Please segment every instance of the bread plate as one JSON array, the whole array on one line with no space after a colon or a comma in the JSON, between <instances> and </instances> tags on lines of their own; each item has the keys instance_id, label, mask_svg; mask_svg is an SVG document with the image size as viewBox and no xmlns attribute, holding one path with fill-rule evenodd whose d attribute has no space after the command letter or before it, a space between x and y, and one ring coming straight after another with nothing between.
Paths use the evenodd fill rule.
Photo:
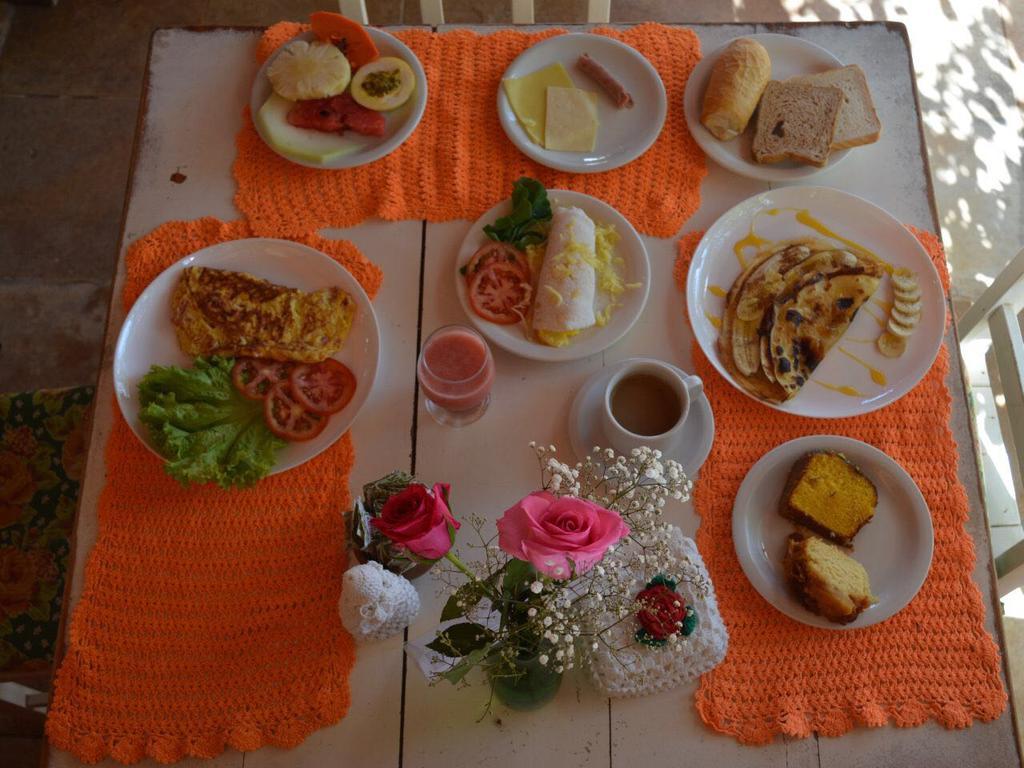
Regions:
<instances>
[{"instance_id":1,"label":"bread plate","mask_svg":"<svg viewBox=\"0 0 1024 768\"><path fill-rule=\"evenodd\" d=\"M725 213L707 230L696 249L688 273L686 295L688 317L695 336L704 353L723 376L746 395L786 413L815 418L839 418L864 414L891 404L915 387L933 365L945 332L946 301L939 277L930 257L911 232L882 209L857 196L827 187L794 186L771 190L752 197ZM884 358L875 346L887 311L876 302L892 300L891 276L884 276L873 297L863 306L837 344L833 346L795 397L779 404L761 400L741 386L722 360L718 345L720 319L726 304L725 294L743 270L733 248L752 231L771 242L813 237L834 242L837 248L847 247L840 241L826 237L797 220L794 211L806 211L831 232L874 252L889 265L911 269L918 277L922 306L920 320L901 358Z\"/></svg>"},{"instance_id":2,"label":"bread plate","mask_svg":"<svg viewBox=\"0 0 1024 768\"><path fill-rule=\"evenodd\" d=\"M502 80L525 76L559 61L564 66L577 87L598 93L597 108L599 123L596 146L592 152L552 151L534 143L518 121L502 86L498 84L497 107L500 122L507 136L520 151L540 164L558 170L576 173L590 173L610 170L629 163L647 151L661 132L667 113L667 97L663 83L656 69L639 51L608 36L583 33L570 33L549 38L527 49L511 63L502 76ZM633 108L618 109L593 81L576 69L575 62L583 53L588 53L611 73L634 98Z\"/></svg>"},{"instance_id":3,"label":"bread plate","mask_svg":"<svg viewBox=\"0 0 1024 768\"><path fill-rule=\"evenodd\" d=\"M351 401L340 411L332 415L326 427L317 437L305 442L289 442L277 455L277 460L270 474L277 474L305 463L332 445L347 431L370 394L377 374L380 348L380 334L372 304L359 282L334 259L308 246L291 241L265 238L254 238L225 242L199 250L170 266L148 285L129 311L118 337L114 354L114 388L121 413L134 433L150 450L159 455L145 425L140 420L139 382L153 365L191 367L193 360L181 350L170 316L171 296L185 267L198 266L243 272L285 286L309 292L336 285L349 294L356 304L356 313L345 345L334 357L348 367L356 377L357 387Z\"/></svg>"},{"instance_id":4,"label":"bread plate","mask_svg":"<svg viewBox=\"0 0 1024 768\"><path fill-rule=\"evenodd\" d=\"M928 507L916 483L896 461L875 447L851 438L828 435L814 435L789 441L768 452L749 470L740 487L733 506L732 529L735 550L744 573L761 596L778 610L796 621L826 629L840 630L859 629L884 621L902 610L915 596L925 580L932 560L934 533ZM816 450L838 451L859 468L877 487L878 501L873 519L857 534L851 555L863 565L869 575L872 592L879 600L848 624L836 624L806 609L788 589L783 569L787 536L796 529L792 522L778 514L776 507L793 464L806 453Z\"/></svg>"},{"instance_id":5,"label":"bread plate","mask_svg":"<svg viewBox=\"0 0 1024 768\"><path fill-rule=\"evenodd\" d=\"M836 150L831 153L827 165L823 168L789 161L764 165L755 162L751 150L756 112L745 131L732 140L724 142L715 138L700 122L704 94L715 62L732 39L703 58L696 66L687 82L684 97L684 112L689 130L698 144L711 159L727 169L741 175L759 180L781 182L805 178L834 167L845 158L850 150ZM771 80L781 80L800 75L814 74L843 66L841 61L824 48L801 38L782 34L766 33L742 36L762 44L771 58Z\"/></svg>"},{"instance_id":6,"label":"bread plate","mask_svg":"<svg viewBox=\"0 0 1024 768\"><path fill-rule=\"evenodd\" d=\"M407 102L393 111L385 112L386 128L383 137L363 136L348 130L343 136L344 142L351 146L349 150L325 163L317 163L292 153L280 150L269 143L258 121L253 119L254 127L268 148L291 162L311 168L326 169L342 169L368 164L389 154L405 142L417 127L423 115L427 100L427 80L421 64L411 49L392 35L371 27L365 28L382 56L393 56L403 59L413 71L416 82L415 90ZM251 115L255 116L272 93L271 83L267 75L268 68L280 52L280 48L261 65L252 85L249 102ZM292 40L312 41L316 39L312 32L304 32Z\"/></svg>"},{"instance_id":7,"label":"bread plate","mask_svg":"<svg viewBox=\"0 0 1024 768\"><path fill-rule=\"evenodd\" d=\"M595 326L583 331L566 347L551 347L528 338L524 324L502 325L490 322L477 315L471 307L465 278L459 271L478 249L489 241L483 230L484 226L509 213L512 203L507 199L496 205L472 224L460 247L453 264L453 275L459 300L469 320L489 341L518 356L539 361L554 362L580 359L603 351L623 337L639 318L646 304L650 288L650 268L645 245L636 230L624 216L608 204L587 194L565 190L546 190L552 206L572 206L582 209L594 222L613 225L619 236L615 253L624 260L623 279L628 284L637 284L622 295L621 304L612 314L607 324L602 327Z\"/></svg>"}]
</instances>

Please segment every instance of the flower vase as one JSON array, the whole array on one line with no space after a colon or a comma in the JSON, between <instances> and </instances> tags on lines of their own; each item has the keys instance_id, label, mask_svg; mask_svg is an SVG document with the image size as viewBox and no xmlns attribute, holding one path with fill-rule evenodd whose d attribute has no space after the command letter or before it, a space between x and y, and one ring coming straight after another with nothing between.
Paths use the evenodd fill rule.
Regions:
<instances>
[{"instance_id":1,"label":"flower vase","mask_svg":"<svg viewBox=\"0 0 1024 768\"><path fill-rule=\"evenodd\" d=\"M563 675L548 665L541 665L538 654L515 660L513 673L505 670L491 672L490 677L493 692L497 699L509 708L521 711L537 710L553 700L559 689Z\"/></svg>"}]
</instances>

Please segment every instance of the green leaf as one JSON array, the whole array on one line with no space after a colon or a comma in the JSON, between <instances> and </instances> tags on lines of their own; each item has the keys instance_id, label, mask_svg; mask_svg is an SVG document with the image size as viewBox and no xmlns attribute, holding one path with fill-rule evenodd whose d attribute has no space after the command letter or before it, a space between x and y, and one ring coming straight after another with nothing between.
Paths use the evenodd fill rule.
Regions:
<instances>
[{"instance_id":1,"label":"green leaf","mask_svg":"<svg viewBox=\"0 0 1024 768\"><path fill-rule=\"evenodd\" d=\"M531 564L517 559L510 559L506 566L502 589L504 593L514 597L525 588L534 580L536 572Z\"/></svg>"},{"instance_id":2,"label":"green leaf","mask_svg":"<svg viewBox=\"0 0 1024 768\"><path fill-rule=\"evenodd\" d=\"M157 448L167 461L164 469L183 484L215 482L223 487L250 486L267 474L274 465L276 454L286 443L274 436L264 422L262 402L245 399L235 388L231 381L232 358L196 358L194 369L154 366L139 384L141 408L139 418L147 427Z\"/></svg>"},{"instance_id":3,"label":"green leaf","mask_svg":"<svg viewBox=\"0 0 1024 768\"><path fill-rule=\"evenodd\" d=\"M509 214L484 227L484 232L490 239L501 242L508 242L522 251L527 245L542 243L546 238L546 225L552 217L551 205L544 187L539 181L523 176L514 183L511 199L511 210Z\"/></svg>"},{"instance_id":4,"label":"green leaf","mask_svg":"<svg viewBox=\"0 0 1024 768\"><path fill-rule=\"evenodd\" d=\"M451 668L440 675L454 685L460 682L472 669L483 661L488 654L488 650L484 648L472 651Z\"/></svg>"},{"instance_id":5,"label":"green leaf","mask_svg":"<svg viewBox=\"0 0 1024 768\"><path fill-rule=\"evenodd\" d=\"M494 639L493 631L479 624L470 622L464 622L450 627L442 631L427 647L446 656L458 657L465 656L477 650L486 648Z\"/></svg>"},{"instance_id":6,"label":"green leaf","mask_svg":"<svg viewBox=\"0 0 1024 768\"><path fill-rule=\"evenodd\" d=\"M463 616L469 611L476 606L486 593L487 587L485 582L477 581L470 581L460 587L447 601L442 611L440 621L448 621Z\"/></svg>"}]
</instances>

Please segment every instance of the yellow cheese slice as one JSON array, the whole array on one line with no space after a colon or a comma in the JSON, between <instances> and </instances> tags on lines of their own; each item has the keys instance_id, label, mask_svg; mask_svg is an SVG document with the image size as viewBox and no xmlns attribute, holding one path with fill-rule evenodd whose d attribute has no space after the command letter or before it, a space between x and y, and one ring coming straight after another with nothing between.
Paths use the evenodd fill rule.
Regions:
<instances>
[{"instance_id":1,"label":"yellow cheese slice","mask_svg":"<svg viewBox=\"0 0 1024 768\"><path fill-rule=\"evenodd\" d=\"M518 120L531 139L538 145L544 146L545 140L544 133L546 109L546 92L549 86L558 86L566 88L573 88L573 82L561 63L555 63L523 77L502 80L507 98Z\"/></svg>"},{"instance_id":2,"label":"yellow cheese slice","mask_svg":"<svg viewBox=\"0 0 1024 768\"><path fill-rule=\"evenodd\" d=\"M560 151L591 151L595 148L598 125L597 109L596 104L597 94L579 89L551 86L547 90L544 145L546 149Z\"/></svg>"}]
</instances>

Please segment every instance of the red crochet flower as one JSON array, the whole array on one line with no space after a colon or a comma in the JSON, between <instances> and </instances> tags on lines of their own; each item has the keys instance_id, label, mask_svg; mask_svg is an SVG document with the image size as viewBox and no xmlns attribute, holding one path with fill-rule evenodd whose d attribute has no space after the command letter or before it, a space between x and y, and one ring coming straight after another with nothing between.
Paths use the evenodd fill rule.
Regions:
<instances>
[{"instance_id":1,"label":"red crochet flower","mask_svg":"<svg viewBox=\"0 0 1024 768\"><path fill-rule=\"evenodd\" d=\"M659 583L645 589L638 594L636 600L640 607L637 613L637 618L641 626L654 641L665 641L671 635L680 631L681 624L686 616L686 607L682 599L675 591L664 584Z\"/></svg>"}]
</instances>

